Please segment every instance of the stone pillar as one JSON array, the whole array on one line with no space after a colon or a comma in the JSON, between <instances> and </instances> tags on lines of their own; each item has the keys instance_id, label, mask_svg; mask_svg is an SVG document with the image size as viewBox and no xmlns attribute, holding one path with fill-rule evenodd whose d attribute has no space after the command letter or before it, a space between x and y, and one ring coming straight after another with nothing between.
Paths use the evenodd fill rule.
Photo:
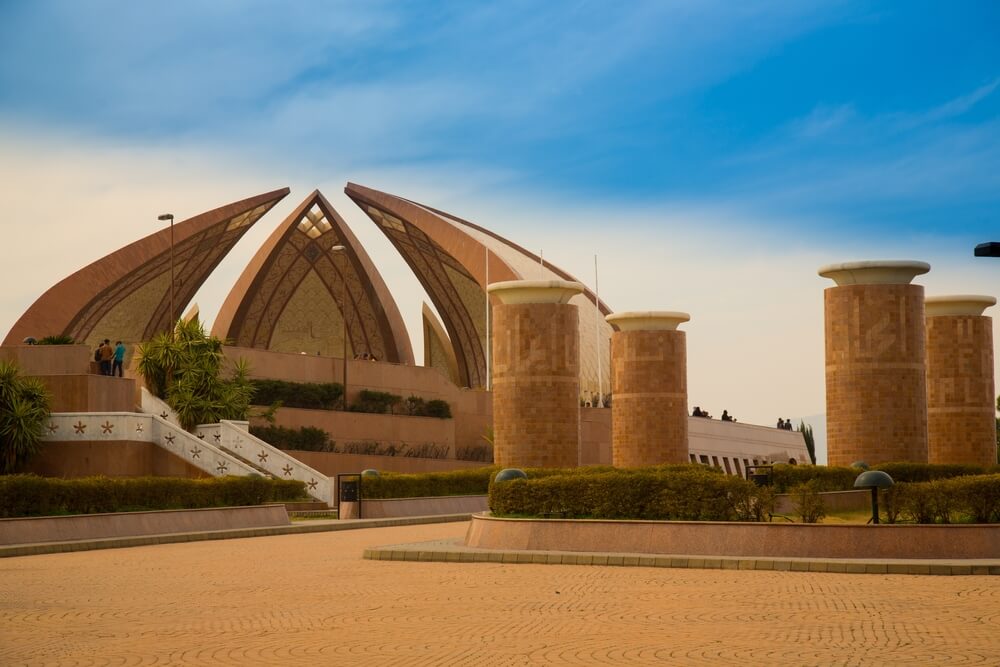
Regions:
<instances>
[{"instance_id":1,"label":"stone pillar","mask_svg":"<svg viewBox=\"0 0 1000 667\"><path fill-rule=\"evenodd\" d=\"M686 365L686 333L677 329L678 325L691 319L687 313L661 311L657 312L627 312L608 315L605 319L619 329L611 337L612 430L612 462L615 467L635 467L688 462L688 427Z\"/></svg>"},{"instance_id":2,"label":"stone pillar","mask_svg":"<svg viewBox=\"0 0 1000 667\"><path fill-rule=\"evenodd\" d=\"M489 285L487 290L501 301L492 308L494 460L499 467L576 467L579 463L579 432L580 428L579 383L580 365L578 307L567 303L571 297L583 291L581 283L562 281L508 281Z\"/></svg>"},{"instance_id":3,"label":"stone pillar","mask_svg":"<svg viewBox=\"0 0 1000 667\"><path fill-rule=\"evenodd\" d=\"M894 461L927 462L927 409L925 367L924 291L922 286L910 284L914 277L930 270L928 263L909 261L867 261L824 266L818 274L834 280L838 285L824 290L828 461L830 466L846 466L858 460L871 464Z\"/></svg>"},{"instance_id":4,"label":"stone pillar","mask_svg":"<svg viewBox=\"0 0 1000 667\"><path fill-rule=\"evenodd\" d=\"M996 436L994 366L992 331L992 318L982 315L985 309L997 303L995 297L970 295L929 297L925 300L926 320L928 430L928 458L930 463L992 465L996 463Z\"/></svg>"}]
</instances>

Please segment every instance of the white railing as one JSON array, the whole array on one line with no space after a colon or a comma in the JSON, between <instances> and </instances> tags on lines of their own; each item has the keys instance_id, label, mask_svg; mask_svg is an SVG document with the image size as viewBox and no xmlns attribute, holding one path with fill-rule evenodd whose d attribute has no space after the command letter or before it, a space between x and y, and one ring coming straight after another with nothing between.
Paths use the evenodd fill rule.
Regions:
<instances>
[{"instance_id":1,"label":"white railing","mask_svg":"<svg viewBox=\"0 0 1000 667\"><path fill-rule=\"evenodd\" d=\"M180 424L177 413L164 401L153 394L145 387L141 387L141 396L140 407L142 412L158 416L163 419L174 424Z\"/></svg>"},{"instance_id":2,"label":"white railing","mask_svg":"<svg viewBox=\"0 0 1000 667\"><path fill-rule=\"evenodd\" d=\"M284 451L273 446L248 432L245 422L223 420L219 425L211 425L213 441L217 435L220 446L251 462L279 479L296 479L306 484L306 493L332 507L334 503L334 483L329 477L295 459ZM213 432L217 427L219 432Z\"/></svg>"},{"instance_id":3,"label":"white railing","mask_svg":"<svg viewBox=\"0 0 1000 667\"><path fill-rule=\"evenodd\" d=\"M64 442L81 441L128 441L149 442L166 450L202 471L214 476L247 476L258 472L218 446L197 437L157 415L119 412L99 413L52 413L46 424L43 440Z\"/></svg>"}]
</instances>

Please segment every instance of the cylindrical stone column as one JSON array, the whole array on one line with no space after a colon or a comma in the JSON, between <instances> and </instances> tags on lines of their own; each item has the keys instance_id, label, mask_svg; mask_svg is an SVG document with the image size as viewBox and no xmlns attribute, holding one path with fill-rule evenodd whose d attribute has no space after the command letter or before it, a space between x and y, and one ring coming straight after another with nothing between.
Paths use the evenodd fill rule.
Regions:
<instances>
[{"instance_id":1,"label":"cylindrical stone column","mask_svg":"<svg viewBox=\"0 0 1000 667\"><path fill-rule=\"evenodd\" d=\"M564 281L508 281L488 285L488 291L500 300L492 309L494 460L500 467L576 467L579 463L579 431L580 427L579 382L580 365L578 307L567 303L571 297L583 291L581 283Z\"/></svg>"},{"instance_id":2,"label":"cylindrical stone column","mask_svg":"<svg viewBox=\"0 0 1000 667\"><path fill-rule=\"evenodd\" d=\"M924 291L922 286L910 284L914 277L930 270L925 262L903 261L866 261L831 265L820 268L819 275L835 280L837 286L825 289L825 342L828 463L832 466L846 466L858 460L871 464L894 461L927 462L927 409L925 367Z\"/></svg>"},{"instance_id":3,"label":"cylindrical stone column","mask_svg":"<svg viewBox=\"0 0 1000 667\"><path fill-rule=\"evenodd\" d=\"M687 313L664 311L650 312L626 312L607 315L606 320L618 329L611 338L612 430L612 462L615 467L635 467L688 462L688 433L686 353L686 333L677 329L678 325L691 319Z\"/></svg>"},{"instance_id":4,"label":"cylindrical stone column","mask_svg":"<svg viewBox=\"0 0 1000 667\"><path fill-rule=\"evenodd\" d=\"M994 369L992 318L982 315L985 309L997 303L992 296L955 295L931 297L925 299L926 323L928 430L928 459L930 463L992 465L996 463L996 438Z\"/></svg>"}]
</instances>

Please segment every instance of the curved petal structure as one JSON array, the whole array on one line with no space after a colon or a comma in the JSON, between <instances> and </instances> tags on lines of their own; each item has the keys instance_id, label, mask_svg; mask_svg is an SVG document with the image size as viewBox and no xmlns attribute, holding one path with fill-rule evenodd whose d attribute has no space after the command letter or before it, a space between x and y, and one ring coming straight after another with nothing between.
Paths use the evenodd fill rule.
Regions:
<instances>
[{"instance_id":1,"label":"curved petal structure","mask_svg":"<svg viewBox=\"0 0 1000 667\"><path fill-rule=\"evenodd\" d=\"M84 267L47 290L17 321L5 339L4 345L15 344L29 336L70 335L78 342L94 345L105 338L133 343L150 339L156 332L168 330L211 272L251 226L289 192L287 187L215 209L173 225L174 287L174 313L170 312L170 293L171 231L168 227L124 247Z\"/></svg>"},{"instance_id":2,"label":"curved petal structure","mask_svg":"<svg viewBox=\"0 0 1000 667\"><path fill-rule=\"evenodd\" d=\"M340 357L343 353L346 321L348 355L373 354L378 360L412 365L414 361L410 342L399 311L380 274L350 229L318 189L310 194L274 232L253 258L226 299L213 326L213 333L240 346L283 352L317 354Z\"/></svg>"},{"instance_id":3,"label":"curved petal structure","mask_svg":"<svg viewBox=\"0 0 1000 667\"><path fill-rule=\"evenodd\" d=\"M484 387L486 383L486 284L511 280L576 280L573 276L508 240L482 227L442 211L350 182L344 190L374 221L402 255L416 275L434 304L446 329L456 356L460 386ZM603 318L612 312L602 301L595 309L596 297L589 289L569 300L580 307L581 388L585 392L609 391L609 365L611 325Z\"/></svg>"},{"instance_id":4,"label":"curved petal structure","mask_svg":"<svg viewBox=\"0 0 1000 667\"><path fill-rule=\"evenodd\" d=\"M427 303L422 303L422 312L424 353L424 365L436 369L456 385L460 384L457 361L453 347L445 329Z\"/></svg>"}]
</instances>

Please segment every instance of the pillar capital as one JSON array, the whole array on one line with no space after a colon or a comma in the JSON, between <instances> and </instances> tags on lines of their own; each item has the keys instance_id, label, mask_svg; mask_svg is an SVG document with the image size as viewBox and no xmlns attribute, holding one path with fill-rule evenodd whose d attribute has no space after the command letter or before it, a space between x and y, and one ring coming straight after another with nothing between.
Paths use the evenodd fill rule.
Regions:
<instances>
[{"instance_id":1,"label":"pillar capital","mask_svg":"<svg viewBox=\"0 0 1000 667\"><path fill-rule=\"evenodd\" d=\"M487 291L497 296L503 304L551 303L560 304L565 304L569 302L570 298L584 291L584 285L578 282L555 280L515 280L488 284Z\"/></svg>"},{"instance_id":2,"label":"pillar capital","mask_svg":"<svg viewBox=\"0 0 1000 667\"><path fill-rule=\"evenodd\" d=\"M948 295L925 297L925 317L946 316L983 316L985 309L997 304L997 299L991 296L962 294L964 295Z\"/></svg>"},{"instance_id":3,"label":"pillar capital","mask_svg":"<svg viewBox=\"0 0 1000 667\"><path fill-rule=\"evenodd\" d=\"M605 318L607 322L617 327L619 331L643 331L676 330L679 325L690 320L690 314L677 311L629 311L610 314Z\"/></svg>"},{"instance_id":4,"label":"pillar capital","mask_svg":"<svg viewBox=\"0 0 1000 667\"><path fill-rule=\"evenodd\" d=\"M820 276L834 280L838 286L859 285L908 284L918 275L927 273L930 269L930 265L926 262L907 260L871 260L839 263L826 265L817 270Z\"/></svg>"}]
</instances>

